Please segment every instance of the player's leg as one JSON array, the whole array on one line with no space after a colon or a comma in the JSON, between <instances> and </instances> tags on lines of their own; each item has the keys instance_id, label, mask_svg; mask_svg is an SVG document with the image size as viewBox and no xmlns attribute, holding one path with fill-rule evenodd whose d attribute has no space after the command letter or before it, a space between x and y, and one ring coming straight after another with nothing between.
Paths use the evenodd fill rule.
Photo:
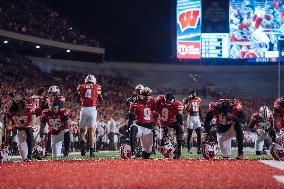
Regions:
<instances>
[{"instance_id":1,"label":"player's leg","mask_svg":"<svg viewBox=\"0 0 284 189\"><path fill-rule=\"evenodd\" d=\"M81 155L84 156L85 156L86 150L86 129L87 119L86 115L85 108L81 108L80 115L79 123L80 131L80 138L79 136L80 141Z\"/></svg>"},{"instance_id":2,"label":"player's leg","mask_svg":"<svg viewBox=\"0 0 284 189\"><path fill-rule=\"evenodd\" d=\"M183 135L183 131L182 126L176 123L175 123L173 128L175 131L176 136L177 148L175 151L175 154L174 159L176 159L180 158L181 154L182 147Z\"/></svg>"},{"instance_id":3,"label":"player's leg","mask_svg":"<svg viewBox=\"0 0 284 189\"><path fill-rule=\"evenodd\" d=\"M195 116L194 119L194 124L193 126L197 135L197 154L201 154L201 124L199 116Z\"/></svg>"},{"instance_id":4,"label":"player's leg","mask_svg":"<svg viewBox=\"0 0 284 189\"><path fill-rule=\"evenodd\" d=\"M28 149L28 152L27 159L32 159L33 145L33 128L31 127L27 127L26 129L25 127L26 137L27 135L26 141Z\"/></svg>"},{"instance_id":5,"label":"player's leg","mask_svg":"<svg viewBox=\"0 0 284 189\"><path fill-rule=\"evenodd\" d=\"M133 124L130 128L130 134L129 136L131 148L132 156L135 157L136 153L137 143L138 137L139 139L142 135L142 133L141 126L140 126Z\"/></svg>"},{"instance_id":6,"label":"player's leg","mask_svg":"<svg viewBox=\"0 0 284 189\"><path fill-rule=\"evenodd\" d=\"M231 141L230 130L229 130L224 133L217 133L218 146L220 147L221 153L224 159L228 159L231 155Z\"/></svg>"},{"instance_id":7,"label":"player's leg","mask_svg":"<svg viewBox=\"0 0 284 189\"><path fill-rule=\"evenodd\" d=\"M94 152L95 154L95 143L96 139L95 139L96 137L95 132L97 125L96 119L97 117L97 112L96 108L92 107L93 108L89 108L88 111L89 118L87 123L90 127L89 128L89 139L90 153L90 157L94 157L95 156Z\"/></svg>"},{"instance_id":8,"label":"player's leg","mask_svg":"<svg viewBox=\"0 0 284 189\"><path fill-rule=\"evenodd\" d=\"M68 156L70 149L71 138L69 129L66 129L64 133L64 157L68 157Z\"/></svg>"},{"instance_id":9,"label":"player's leg","mask_svg":"<svg viewBox=\"0 0 284 189\"><path fill-rule=\"evenodd\" d=\"M244 136L242 126L240 123L236 123L234 126L235 132L237 134L235 134L238 145L238 159L241 158L243 158L243 144Z\"/></svg>"},{"instance_id":10,"label":"player's leg","mask_svg":"<svg viewBox=\"0 0 284 189\"><path fill-rule=\"evenodd\" d=\"M153 134L152 130L144 127L140 128L142 129L142 135L140 139L141 139L142 151L142 158L145 159L149 159L152 151L153 141Z\"/></svg>"},{"instance_id":11,"label":"player's leg","mask_svg":"<svg viewBox=\"0 0 284 189\"><path fill-rule=\"evenodd\" d=\"M64 138L64 132L65 134L64 130L62 131L57 135L51 135L52 151L53 157L60 157L62 149L62 146Z\"/></svg>"},{"instance_id":12,"label":"player's leg","mask_svg":"<svg viewBox=\"0 0 284 189\"><path fill-rule=\"evenodd\" d=\"M187 143L188 153L191 153L189 154L193 153L191 151L191 139L193 131L193 121L191 116L188 116L187 119L187 123L188 127L187 132Z\"/></svg>"},{"instance_id":13,"label":"player's leg","mask_svg":"<svg viewBox=\"0 0 284 189\"><path fill-rule=\"evenodd\" d=\"M264 144L264 136L262 135L257 135L255 141L255 147L256 155L261 155Z\"/></svg>"},{"instance_id":14,"label":"player's leg","mask_svg":"<svg viewBox=\"0 0 284 189\"><path fill-rule=\"evenodd\" d=\"M26 140L27 140L27 136L25 130L18 130L17 136L18 140L18 148L20 155L22 159L22 160L26 160L28 155L28 148Z\"/></svg>"}]
</instances>

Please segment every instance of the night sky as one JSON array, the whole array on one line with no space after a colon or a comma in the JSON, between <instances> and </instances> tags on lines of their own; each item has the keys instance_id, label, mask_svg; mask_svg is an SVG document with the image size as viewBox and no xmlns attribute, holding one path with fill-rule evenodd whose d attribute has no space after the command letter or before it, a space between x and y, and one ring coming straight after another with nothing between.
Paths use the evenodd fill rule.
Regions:
<instances>
[{"instance_id":1,"label":"night sky","mask_svg":"<svg viewBox=\"0 0 284 189\"><path fill-rule=\"evenodd\" d=\"M102 46L106 48L106 60L139 61L162 62L168 62L172 61L171 57L173 53L173 46L175 43L175 0L89 0L85 0L81 1L75 0L46 0L46 2L63 16L67 17L70 23L78 27L84 33L98 40Z\"/></svg>"}]
</instances>

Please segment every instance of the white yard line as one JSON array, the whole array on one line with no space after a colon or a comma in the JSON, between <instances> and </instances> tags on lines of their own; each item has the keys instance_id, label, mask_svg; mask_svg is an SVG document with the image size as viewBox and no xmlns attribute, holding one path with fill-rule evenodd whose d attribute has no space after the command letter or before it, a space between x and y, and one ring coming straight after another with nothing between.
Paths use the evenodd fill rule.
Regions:
<instances>
[{"instance_id":1,"label":"white yard line","mask_svg":"<svg viewBox=\"0 0 284 189\"><path fill-rule=\"evenodd\" d=\"M260 162L273 167L281 170L284 171L284 161L267 160L266 160L260 160ZM282 175L276 175L272 177L278 182L282 184L284 184L284 176Z\"/></svg>"}]
</instances>

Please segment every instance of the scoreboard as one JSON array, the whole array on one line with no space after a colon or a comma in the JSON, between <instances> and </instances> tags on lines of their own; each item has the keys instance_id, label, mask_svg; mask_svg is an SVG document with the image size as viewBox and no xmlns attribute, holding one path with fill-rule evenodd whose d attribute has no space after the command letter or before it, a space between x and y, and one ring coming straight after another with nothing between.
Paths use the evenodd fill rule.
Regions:
<instances>
[{"instance_id":1,"label":"scoreboard","mask_svg":"<svg viewBox=\"0 0 284 189\"><path fill-rule=\"evenodd\" d=\"M228 33L202 33L201 36L201 57L204 58L229 58L230 45L230 41L229 43L230 38Z\"/></svg>"}]
</instances>

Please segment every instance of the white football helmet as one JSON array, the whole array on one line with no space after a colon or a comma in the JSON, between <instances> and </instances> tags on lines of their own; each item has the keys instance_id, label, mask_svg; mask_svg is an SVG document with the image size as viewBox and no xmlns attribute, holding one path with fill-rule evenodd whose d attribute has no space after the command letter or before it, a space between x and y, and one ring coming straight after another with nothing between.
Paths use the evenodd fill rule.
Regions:
<instances>
[{"instance_id":1,"label":"white football helmet","mask_svg":"<svg viewBox=\"0 0 284 189\"><path fill-rule=\"evenodd\" d=\"M123 144L122 144L120 148L120 157L123 159L130 159L132 154L131 151L131 146L127 143Z\"/></svg>"},{"instance_id":2,"label":"white football helmet","mask_svg":"<svg viewBox=\"0 0 284 189\"><path fill-rule=\"evenodd\" d=\"M45 147L45 143L44 139L40 138L36 143L34 149L34 150L38 152L38 154L41 158L45 156L45 150L46 152Z\"/></svg>"},{"instance_id":3,"label":"white football helmet","mask_svg":"<svg viewBox=\"0 0 284 189\"><path fill-rule=\"evenodd\" d=\"M10 160L10 156L9 153L10 153L9 149L9 145L4 143L3 143L0 148L0 162L5 162Z\"/></svg>"},{"instance_id":4,"label":"white football helmet","mask_svg":"<svg viewBox=\"0 0 284 189\"><path fill-rule=\"evenodd\" d=\"M259 110L259 114L261 118L266 119L268 119L272 114L268 107L266 106L262 106Z\"/></svg>"},{"instance_id":5,"label":"white football helmet","mask_svg":"<svg viewBox=\"0 0 284 189\"><path fill-rule=\"evenodd\" d=\"M138 84L135 88L135 90L143 90L144 88L145 87L141 84Z\"/></svg>"},{"instance_id":6,"label":"white football helmet","mask_svg":"<svg viewBox=\"0 0 284 189\"><path fill-rule=\"evenodd\" d=\"M216 153L216 147L215 142L211 141L206 141L202 143L201 148L201 152L204 158L207 159L213 159L215 157Z\"/></svg>"},{"instance_id":7,"label":"white football helmet","mask_svg":"<svg viewBox=\"0 0 284 189\"><path fill-rule=\"evenodd\" d=\"M90 74L88 75L87 75L85 79L85 83L89 82L93 82L91 83L96 84L96 79L94 75Z\"/></svg>"},{"instance_id":8,"label":"white football helmet","mask_svg":"<svg viewBox=\"0 0 284 189\"><path fill-rule=\"evenodd\" d=\"M276 142L272 143L270 148L270 152L274 160L282 160L283 162L284 158L284 132L281 130L280 132L276 134Z\"/></svg>"},{"instance_id":9,"label":"white football helmet","mask_svg":"<svg viewBox=\"0 0 284 189\"><path fill-rule=\"evenodd\" d=\"M50 88L49 86L48 93L51 93L59 95L60 94L60 90L58 86L51 86Z\"/></svg>"},{"instance_id":10,"label":"white football helmet","mask_svg":"<svg viewBox=\"0 0 284 189\"><path fill-rule=\"evenodd\" d=\"M175 150L175 146L174 145L169 138L165 137L164 137L161 142L161 144L158 149L161 154L163 154L165 158L168 158L172 156Z\"/></svg>"}]
</instances>

